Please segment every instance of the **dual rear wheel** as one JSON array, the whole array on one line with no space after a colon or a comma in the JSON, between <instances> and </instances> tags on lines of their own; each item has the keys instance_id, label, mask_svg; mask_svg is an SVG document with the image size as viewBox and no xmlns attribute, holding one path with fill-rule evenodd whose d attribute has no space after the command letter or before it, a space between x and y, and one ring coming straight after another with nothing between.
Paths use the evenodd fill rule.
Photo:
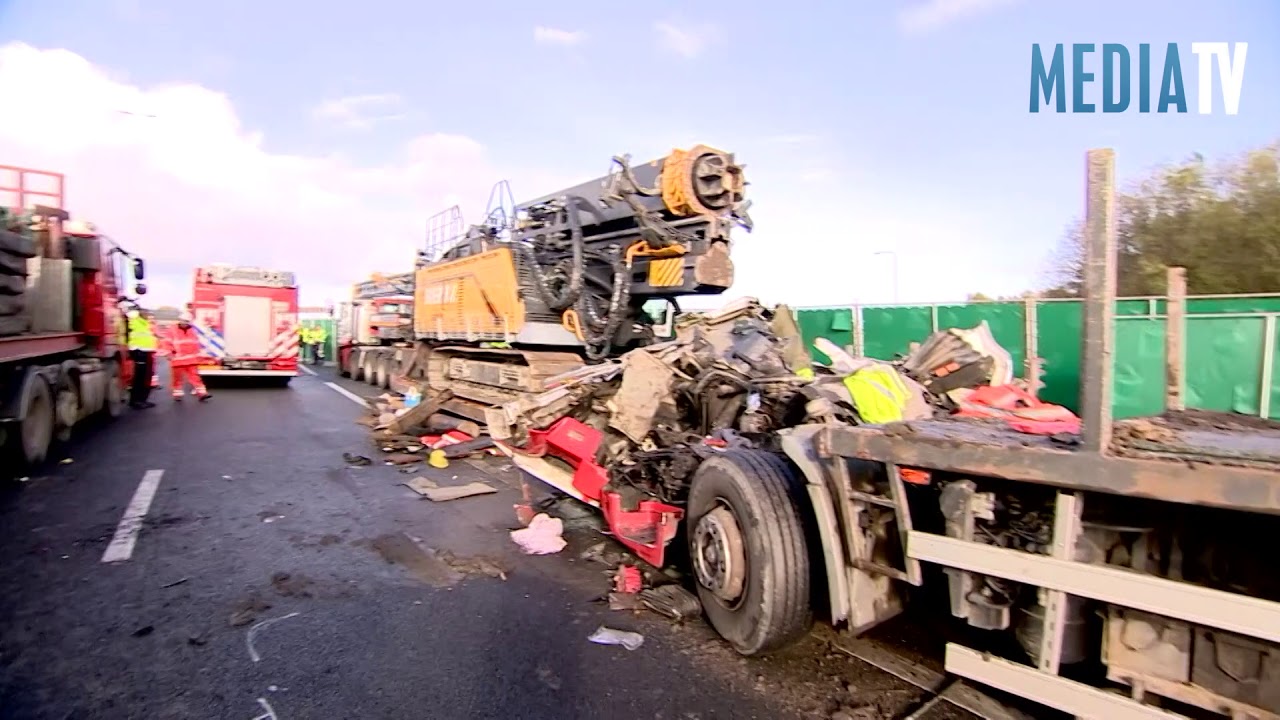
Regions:
<instances>
[{"instance_id":1,"label":"dual rear wheel","mask_svg":"<svg viewBox=\"0 0 1280 720\"><path fill-rule=\"evenodd\" d=\"M803 477L783 456L758 450L730 450L703 462L693 479L687 504L687 530L690 558L701 603L712 626L742 655L755 656L778 650L806 635L812 623L811 568L806 529L809 524Z\"/></svg>"}]
</instances>

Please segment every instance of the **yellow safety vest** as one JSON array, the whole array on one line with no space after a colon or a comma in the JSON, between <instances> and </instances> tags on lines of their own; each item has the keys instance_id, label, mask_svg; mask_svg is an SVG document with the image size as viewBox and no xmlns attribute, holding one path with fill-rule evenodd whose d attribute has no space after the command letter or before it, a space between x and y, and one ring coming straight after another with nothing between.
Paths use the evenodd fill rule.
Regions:
<instances>
[{"instance_id":1,"label":"yellow safety vest","mask_svg":"<svg viewBox=\"0 0 1280 720\"><path fill-rule=\"evenodd\" d=\"M152 331L150 323L142 316L128 318L128 346L130 350L157 351L157 339Z\"/></svg>"},{"instance_id":2,"label":"yellow safety vest","mask_svg":"<svg viewBox=\"0 0 1280 720\"><path fill-rule=\"evenodd\" d=\"M898 374L893 368L881 365L864 368L844 378L843 383L850 393L856 409L864 422L871 424L883 424L903 420L909 396L909 390Z\"/></svg>"},{"instance_id":3,"label":"yellow safety vest","mask_svg":"<svg viewBox=\"0 0 1280 720\"><path fill-rule=\"evenodd\" d=\"M324 327L318 325L313 328L313 338L312 342L319 343L325 343L327 333Z\"/></svg>"}]
</instances>

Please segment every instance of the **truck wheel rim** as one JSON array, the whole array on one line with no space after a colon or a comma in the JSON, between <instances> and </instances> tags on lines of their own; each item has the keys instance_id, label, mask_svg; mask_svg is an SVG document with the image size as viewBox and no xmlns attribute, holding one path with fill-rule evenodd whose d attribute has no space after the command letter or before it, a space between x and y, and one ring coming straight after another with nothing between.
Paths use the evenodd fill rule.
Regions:
<instances>
[{"instance_id":1,"label":"truck wheel rim","mask_svg":"<svg viewBox=\"0 0 1280 720\"><path fill-rule=\"evenodd\" d=\"M746 568L746 556L742 533L734 515L729 508L720 505L703 516L698 522L694 530L693 561L696 576L700 584L712 592L715 597L727 603L732 603L741 597L745 584Z\"/></svg>"}]
</instances>

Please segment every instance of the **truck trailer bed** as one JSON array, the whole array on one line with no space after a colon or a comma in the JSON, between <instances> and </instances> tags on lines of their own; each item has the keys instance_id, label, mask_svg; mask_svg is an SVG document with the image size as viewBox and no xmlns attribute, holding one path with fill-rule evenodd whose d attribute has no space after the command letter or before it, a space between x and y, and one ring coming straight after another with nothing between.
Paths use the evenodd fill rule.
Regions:
<instances>
[{"instance_id":1,"label":"truck trailer bed","mask_svg":"<svg viewBox=\"0 0 1280 720\"><path fill-rule=\"evenodd\" d=\"M1280 515L1280 424L1216 413L1184 412L1115 422L1111 450L1106 455L1085 451L1069 437L1047 437L1020 433L997 421L949 418L877 425L829 427L817 438L820 455L839 456L979 477L990 477L1043 484L1069 490L1101 492Z\"/></svg>"}]
</instances>

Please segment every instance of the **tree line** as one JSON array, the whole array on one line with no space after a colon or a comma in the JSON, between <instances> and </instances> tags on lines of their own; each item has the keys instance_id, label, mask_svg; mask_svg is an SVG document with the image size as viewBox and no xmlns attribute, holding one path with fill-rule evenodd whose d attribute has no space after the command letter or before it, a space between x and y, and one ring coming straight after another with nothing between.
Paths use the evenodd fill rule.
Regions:
<instances>
[{"instance_id":1,"label":"tree line","mask_svg":"<svg viewBox=\"0 0 1280 720\"><path fill-rule=\"evenodd\" d=\"M1213 164L1197 153L1184 162L1160 168L1116 197L1117 224L1118 294L1122 296L1165 295L1166 267L1186 267L1188 294L1280 293L1280 142ZM1057 244L1041 284L1044 289L1039 294L1046 297L1078 297L1082 291L1084 254L1082 218L1075 220Z\"/></svg>"}]
</instances>

